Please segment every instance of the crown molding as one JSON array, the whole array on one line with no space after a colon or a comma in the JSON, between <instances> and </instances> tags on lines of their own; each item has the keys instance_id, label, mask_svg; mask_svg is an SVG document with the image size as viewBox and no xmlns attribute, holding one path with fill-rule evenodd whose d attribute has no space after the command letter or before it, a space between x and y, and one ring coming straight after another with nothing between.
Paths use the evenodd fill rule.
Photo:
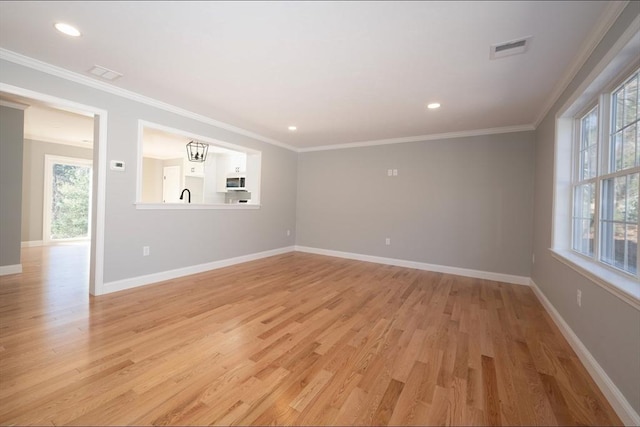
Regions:
<instances>
[{"instance_id":1,"label":"crown molding","mask_svg":"<svg viewBox=\"0 0 640 427\"><path fill-rule=\"evenodd\" d=\"M25 104L24 104L13 101L3 100L5 99L0 99L0 106L2 106L21 110L25 110L30 106Z\"/></svg>"},{"instance_id":2,"label":"crown molding","mask_svg":"<svg viewBox=\"0 0 640 427\"><path fill-rule=\"evenodd\" d=\"M14 63L89 87L160 109L185 117L242 135L295 152L319 151L371 146L423 141L514 132L536 130L534 125L524 125L456 132L387 139L303 148L298 148L258 134L181 108L98 80L65 69L0 47L0 59Z\"/></svg>"},{"instance_id":3,"label":"crown molding","mask_svg":"<svg viewBox=\"0 0 640 427\"><path fill-rule=\"evenodd\" d=\"M578 53L574 58L570 66L562 77L554 87L551 95L547 100L533 124L536 129L576 76L593 52L628 4L628 1L611 1L607 3L597 25L583 43Z\"/></svg>"},{"instance_id":4,"label":"crown molding","mask_svg":"<svg viewBox=\"0 0 640 427\"><path fill-rule=\"evenodd\" d=\"M455 132L433 134L387 139L357 142L341 144L318 146L298 149L299 152L308 152L334 150L384 145L438 140L486 135L507 133L529 131L535 130L535 126L531 124L483 129Z\"/></svg>"},{"instance_id":5,"label":"crown molding","mask_svg":"<svg viewBox=\"0 0 640 427\"><path fill-rule=\"evenodd\" d=\"M185 117L248 137L263 142L293 151L298 151L297 148L281 142L244 129L181 108L131 91L117 87L45 62L2 48L0 48L0 58L7 61L55 76L86 86L147 105Z\"/></svg>"}]
</instances>

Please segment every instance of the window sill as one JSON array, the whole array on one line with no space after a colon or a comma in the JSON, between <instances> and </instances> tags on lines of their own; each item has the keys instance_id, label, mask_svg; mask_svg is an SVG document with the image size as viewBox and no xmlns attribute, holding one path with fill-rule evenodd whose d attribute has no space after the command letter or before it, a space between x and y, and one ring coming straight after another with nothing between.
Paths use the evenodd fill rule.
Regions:
<instances>
[{"instance_id":1,"label":"window sill","mask_svg":"<svg viewBox=\"0 0 640 427\"><path fill-rule=\"evenodd\" d=\"M146 203L139 202L135 203L136 209L143 210L253 210L260 209L261 205L259 204L194 204L172 203Z\"/></svg>"},{"instance_id":2,"label":"window sill","mask_svg":"<svg viewBox=\"0 0 640 427\"><path fill-rule=\"evenodd\" d=\"M582 275L631 305L640 311L640 282L631 277L616 272L595 262L584 258L568 250L550 248L553 257Z\"/></svg>"}]
</instances>

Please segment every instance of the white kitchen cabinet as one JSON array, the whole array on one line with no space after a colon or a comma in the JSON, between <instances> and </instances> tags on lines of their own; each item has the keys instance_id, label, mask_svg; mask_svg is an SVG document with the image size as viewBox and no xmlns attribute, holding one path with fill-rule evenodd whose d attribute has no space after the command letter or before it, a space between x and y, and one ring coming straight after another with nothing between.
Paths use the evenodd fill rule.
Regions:
<instances>
[{"instance_id":1,"label":"white kitchen cabinet","mask_svg":"<svg viewBox=\"0 0 640 427\"><path fill-rule=\"evenodd\" d=\"M235 153L233 154L229 154L225 156L226 166L226 172L228 175L239 174L244 174L246 171L246 153Z\"/></svg>"},{"instance_id":2,"label":"white kitchen cabinet","mask_svg":"<svg viewBox=\"0 0 640 427\"><path fill-rule=\"evenodd\" d=\"M226 178L244 176L246 173L247 157L245 153L235 153L231 154L218 154L216 165L217 167L217 192L226 192Z\"/></svg>"}]
</instances>

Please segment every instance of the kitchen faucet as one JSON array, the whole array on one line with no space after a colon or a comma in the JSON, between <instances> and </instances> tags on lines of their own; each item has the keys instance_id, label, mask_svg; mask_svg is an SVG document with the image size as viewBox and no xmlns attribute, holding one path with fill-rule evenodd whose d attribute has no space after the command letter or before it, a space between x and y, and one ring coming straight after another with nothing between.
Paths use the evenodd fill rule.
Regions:
<instances>
[{"instance_id":1,"label":"kitchen faucet","mask_svg":"<svg viewBox=\"0 0 640 427\"><path fill-rule=\"evenodd\" d=\"M190 205L191 201L191 194L189 189L187 188L183 189L182 191L179 199L182 200L183 200L184 195L185 191L188 193L188 202Z\"/></svg>"}]
</instances>

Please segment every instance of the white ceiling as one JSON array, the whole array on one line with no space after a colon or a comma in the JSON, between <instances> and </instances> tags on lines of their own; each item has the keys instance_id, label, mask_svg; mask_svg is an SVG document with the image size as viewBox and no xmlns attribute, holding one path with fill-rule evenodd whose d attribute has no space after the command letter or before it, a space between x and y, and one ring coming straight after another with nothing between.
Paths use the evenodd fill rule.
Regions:
<instances>
[{"instance_id":1,"label":"white ceiling","mask_svg":"<svg viewBox=\"0 0 640 427\"><path fill-rule=\"evenodd\" d=\"M188 137L165 131L151 128L145 128L143 134L143 156L159 159L174 159L186 156L186 144L194 139ZM238 153L235 151L218 146L212 144L207 141L202 141L196 138L196 141L205 143L209 146L208 153L229 154Z\"/></svg>"},{"instance_id":2,"label":"white ceiling","mask_svg":"<svg viewBox=\"0 0 640 427\"><path fill-rule=\"evenodd\" d=\"M0 3L0 47L91 77L87 70L97 64L124 74L113 85L171 104L301 149L319 146L506 127L533 126L546 110L563 82L602 33L604 19L625 2L588 1L356 2L9 2ZM532 35L532 43L526 54L489 60L490 45ZM56 32L52 24L61 21L75 25L84 34L75 39ZM427 102L441 102L440 110L426 110ZM287 131L289 124L298 126L296 133Z\"/></svg>"},{"instance_id":3,"label":"white ceiling","mask_svg":"<svg viewBox=\"0 0 640 427\"><path fill-rule=\"evenodd\" d=\"M71 145L93 149L93 139L94 125L93 116L88 114L82 114L76 111L66 111L51 105L22 97L0 93L0 100L27 106L24 112L24 138L29 139Z\"/></svg>"}]
</instances>

